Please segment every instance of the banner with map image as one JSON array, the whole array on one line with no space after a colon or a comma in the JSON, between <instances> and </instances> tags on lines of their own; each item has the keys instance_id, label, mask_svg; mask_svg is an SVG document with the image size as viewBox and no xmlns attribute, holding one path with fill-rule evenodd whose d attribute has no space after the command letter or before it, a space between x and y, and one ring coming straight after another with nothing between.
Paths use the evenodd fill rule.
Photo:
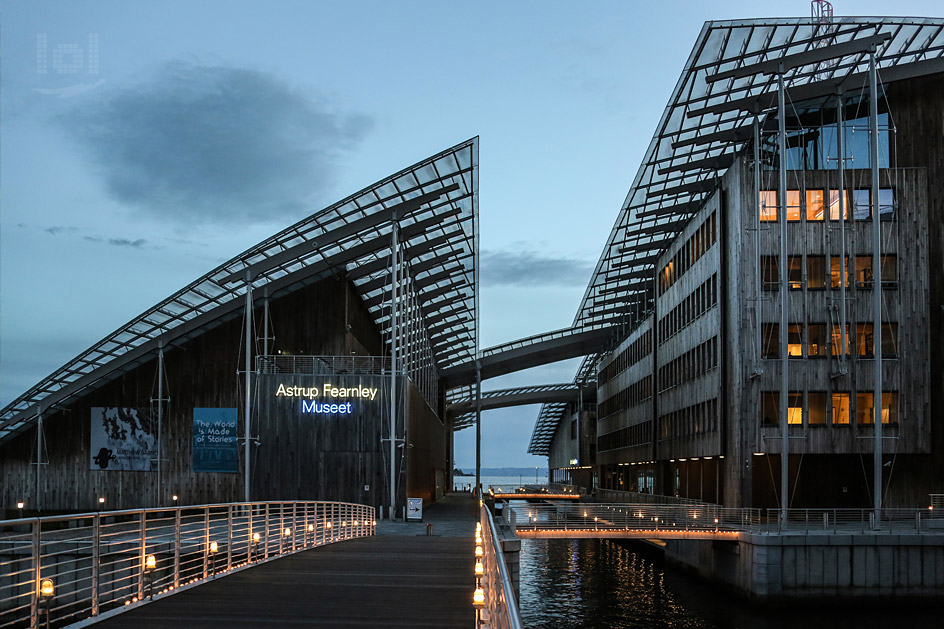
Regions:
<instances>
[{"instance_id":1,"label":"banner with map image","mask_svg":"<svg viewBox=\"0 0 944 629\"><path fill-rule=\"evenodd\" d=\"M156 471L157 445L157 422L149 408L94 407L91 409L90 440L90 469L95 470L122 471Z\"/></svg>"}]
</instances>

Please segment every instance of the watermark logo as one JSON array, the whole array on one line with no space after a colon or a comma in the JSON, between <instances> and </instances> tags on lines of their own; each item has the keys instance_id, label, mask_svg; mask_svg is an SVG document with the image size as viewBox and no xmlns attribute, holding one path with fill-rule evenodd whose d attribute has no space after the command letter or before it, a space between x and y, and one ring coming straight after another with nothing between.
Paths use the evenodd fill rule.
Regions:
<instances>
[{"instance_id":1,"label":"watermark logo","mask_svg":"<svg viewBox=\"0 0 944 629\"><path fill-rule=\"evenodd\" d=\"M99 35L95 33L88 33L86 48L77 43L58 43L51 46L46 33L38 33L36 37L36 67L37 73L43 75L50 74L50 67L53 73L61 75L77 75L84 72L90 75L99 75Z\"/></svg>"}]
</instances>

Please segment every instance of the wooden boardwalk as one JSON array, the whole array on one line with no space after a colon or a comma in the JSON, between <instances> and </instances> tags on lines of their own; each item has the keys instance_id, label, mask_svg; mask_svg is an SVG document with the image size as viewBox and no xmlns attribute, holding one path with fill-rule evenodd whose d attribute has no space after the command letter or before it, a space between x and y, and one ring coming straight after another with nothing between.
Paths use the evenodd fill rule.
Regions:
<instances>
[{"instance_id":1,"label":"wooden boardwalk","mask_svg":"<svg viewBox=\"0 0 944 629\"><path fill-rule=\"evenodd\" d=\"M125 612L95 625L102 628L177 629L212 627L243 628L286 626L389 627L471 627L475 621L471 598L474 587L473 562L475 507L471 497L450 495L429 509L426 521L432 521L436 534L442 530L446 535L426 537L424 524L387 523L391 534L384 535L382 522L377 536L342 542L309 550L253 567Z\"/></svg>"}]
</instances>

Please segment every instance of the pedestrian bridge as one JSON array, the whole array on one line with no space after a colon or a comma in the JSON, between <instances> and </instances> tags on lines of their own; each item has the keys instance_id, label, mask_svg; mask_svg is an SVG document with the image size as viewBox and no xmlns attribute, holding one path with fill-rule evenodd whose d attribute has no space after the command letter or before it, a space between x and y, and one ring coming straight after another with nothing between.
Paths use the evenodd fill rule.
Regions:
<instances>
[{"instance_id":1,"label":"pedestrian bridge","mask_svg":"<svg viewBox=\"0 0 944 629\"><path fill-rule=\"evenodd\" d=\"M521 538L569 538L739 540L743 534L760 535L926 535L944 536L944 515L931 509L883 509L880 518L876 519L871 509L787 509L728 508L708 503L676 504L565 503L561 500L547 504L506 504L502 516L509 527Z\"/></svg>"}]
</instances>

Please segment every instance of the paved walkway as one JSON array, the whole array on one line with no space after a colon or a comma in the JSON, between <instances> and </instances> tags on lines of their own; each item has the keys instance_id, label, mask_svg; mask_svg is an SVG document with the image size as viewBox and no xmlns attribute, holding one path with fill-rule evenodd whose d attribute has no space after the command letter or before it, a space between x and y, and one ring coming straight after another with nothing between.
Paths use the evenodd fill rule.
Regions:
<instances>
[{"instance_id":1,"label":"paved walkway","mask_svg":"<svg viewBox=\"0 0 944 629\"><path fill-rule=\"evenodd\" d=\"M450 494L425 510L423 522L378 522L377 536L338 543L305 551L247 569L120 614L97 625L106 628L131 627L135 629L208 627L247 628L282 626L427 627L472 627L475 618L470 598L474 587L472 538L477 514L476 501L468 494ZM427 536L425 522L432 523L434 536Z\"/></svg>"}]
</instances>

